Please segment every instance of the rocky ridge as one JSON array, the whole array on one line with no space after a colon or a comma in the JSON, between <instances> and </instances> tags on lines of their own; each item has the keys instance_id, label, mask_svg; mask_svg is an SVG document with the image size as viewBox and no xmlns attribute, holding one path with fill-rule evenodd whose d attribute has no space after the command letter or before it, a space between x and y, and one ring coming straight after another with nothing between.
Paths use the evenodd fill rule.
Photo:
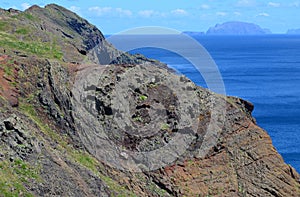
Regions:
<instances>
[{"instance_id":1,"label":"rocky ridge","mask_svg":"<svg viewBox=\"0 0 300 197\"><path fill-rule=\"evenodd\" d=\"M197 86L183 76L179 76L167 70L162 63L139 56L132 56L114 49L112 45L106 42L102 34L97 28L75 14L59 6L52 4L42 8L34 6L23 12L15 10L0 10L0 85L0 193L4 196L26 196L159 196L300 196L299 174L290 166L286 164L273 146L270 138L264 130L258 127L251 115L253 104L238 98L222 96ZM167 152L161 151L170 144L170 148Z\"/></svg>"}]
</instances>

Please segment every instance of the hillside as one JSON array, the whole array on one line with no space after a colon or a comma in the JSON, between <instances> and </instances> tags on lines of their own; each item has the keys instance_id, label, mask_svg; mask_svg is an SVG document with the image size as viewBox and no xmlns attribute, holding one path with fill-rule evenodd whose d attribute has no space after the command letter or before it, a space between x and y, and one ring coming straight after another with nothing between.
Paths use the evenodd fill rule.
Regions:
<instances>
[{"instance_id":1,"label":"hillside","mask_svg":"<svg viewBox=\"0 0 300 197\"><path fill-rule=\"evenodd\" d=\"M251 114L254 106L250 103L238 98L219 95L197 86L184 76L179 76L167 69L164 64L138 55L134 56L117 50L110 44L106 42L102 34L96 27L69 10L51 3L44 8L34 6L22 12L13 9L0 11L0 159L0 196L300 196L299 175L292 166L286 164L273 146L269 135L257 125Z\"/></svg>"},{"instance_id":2,"label":"hillside","mask_svg":"<svg viewBox=\"0 0 300 197\"><path fill-rule=\"evenodd\" d=\"M206 34L209 35L254 35L271 34L271 31L267 29L263 29L259 26L255 24L251 23L241 22L235 21L231 21L233 22L226 22L222 24L218 24L213 27L211 27L207 30Z\"/></svg>"}]
</instances>

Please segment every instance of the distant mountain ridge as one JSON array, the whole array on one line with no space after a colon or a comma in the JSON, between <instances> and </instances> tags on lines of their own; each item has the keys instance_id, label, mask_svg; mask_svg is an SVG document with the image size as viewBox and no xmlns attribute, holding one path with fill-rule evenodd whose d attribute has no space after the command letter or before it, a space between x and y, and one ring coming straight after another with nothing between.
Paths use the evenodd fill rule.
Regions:
<instances>
[{"instance_id":1,"label":"distant mountain ridge","mask_svg":"<svg viewBox=\"0 0 300 197\"><path fill-rule=\"evenodd\" d=\"M259 35L272 34L272 33L269 29L263 28L256 24L252 23L236 21L231 21L220 24L216 24L214 27L210 27L206 32L200 31L186 31L182 32L183 34L194 35Z\"/></svg>"},{"instance_id":2,"label":"distant mountain ridge","mask_svg":"<svg viewBox=\"0 0 300 197\"><path fill-rule=\"evenodd\" d=\"M271 31L268 29L264 29L262 28L258 25L253 23L241 22L237 21L233 21L231 22L226 22L222 24L218 24L213 27L211 27L207 30L206 34L209 35L254 35L271 34Z\"/></svg>"},{"instance_id":3,"label":"distant mountain ridge","mask_svg":"<svg viewBox=\"0 0 300 197\"><path fill-rule=\"evenodd\" d=\"M236 21L231 21L220 24L216 24L215 26L209 28L206 32L202 31L184 31L181 33L193 36L196 35L264 35L273 34L270 29L260 27L259 25L252 23ZM292 35L300 35L300 28L296 28L292 29L288 29L285 33L278 33L283 35L285 35L283 34Z\"/></svg>"},{"instance_id":4,"label":"distant mountain ridge","mask_svg":"<svg viewBox=\"0 0 300 197\"><path fill-rule=\"evenodd\" d=\"M289 29L286 34L293 34L296 35L294 34L300 35L300 28L298 29Z\"/></svg>"}]
</instances>

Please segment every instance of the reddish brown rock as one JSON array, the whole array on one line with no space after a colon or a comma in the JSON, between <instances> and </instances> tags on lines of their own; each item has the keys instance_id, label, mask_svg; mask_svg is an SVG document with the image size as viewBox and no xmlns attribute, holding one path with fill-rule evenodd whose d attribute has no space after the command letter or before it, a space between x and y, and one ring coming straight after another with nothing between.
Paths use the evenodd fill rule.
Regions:
<instances>
[{"instance_id":1,"label":"reddish brown rock","mask_svg":"<svg viewBox=\"0 0 300 197\"><path fill-rule=\"evenodd\" d=\"M7 56L8 55L4 55L0 56L0 66L1 64L0 71L0 96L1 96L7 100L10 104L11 106L16 107L18 106L18 98L19 94L17 86L16 87L17 82L17 78L18 72L15 66L15 62L13 63L9 63L8 61L12 59Z\"/></svg>"}]
</instances>

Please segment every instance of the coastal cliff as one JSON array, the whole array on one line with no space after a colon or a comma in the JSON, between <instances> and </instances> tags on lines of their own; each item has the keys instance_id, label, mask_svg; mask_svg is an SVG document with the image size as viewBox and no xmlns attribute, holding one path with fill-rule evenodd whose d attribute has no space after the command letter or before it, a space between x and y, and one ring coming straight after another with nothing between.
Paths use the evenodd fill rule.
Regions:
<instances>
[{"instance_id":1,"label":"coastal cliff","mask_svg":"<svg viewBox=\"0 0 300 197\"><path fill-rule=\"evenodd\" d=\"M132 55L119 51L106 41L101 32L94 26L74 13L54 3L43 8L34 6L23 12L15 10L0 10L0 168L0 195L5 196L284 196L300 196L300 177L293 167L285 163L274 147L268 133L258 126L251 114L254 107L250 102L237 98L217 94L197 86L186 77L177 75L160 62L137 55Z\"/></svg>"}]
</instances>

